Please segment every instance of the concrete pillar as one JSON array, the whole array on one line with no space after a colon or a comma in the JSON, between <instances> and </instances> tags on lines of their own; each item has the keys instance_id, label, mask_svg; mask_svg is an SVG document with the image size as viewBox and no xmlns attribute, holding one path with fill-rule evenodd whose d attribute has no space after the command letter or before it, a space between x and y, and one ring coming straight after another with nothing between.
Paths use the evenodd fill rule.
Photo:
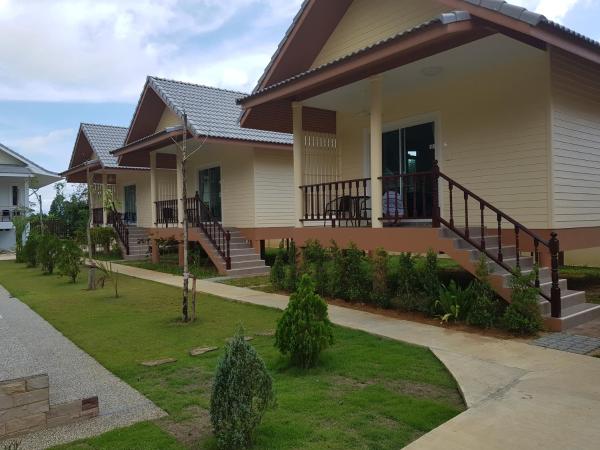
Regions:
<instances>
[{"instance_id":1,"label":"concrete pillar","mask_svg":"<svg viewBox=\"0 0 600 450\"><path fill-rule=\"evenodd\" d=\"M108 224L108 210L105 203L106 199L107 185L107 175L106 173L102 173L102 197L103 219L103 226L107 226Z\"/></svg>"},{"instance_id":2,"label":"concrete pillar","mask_svg":"<svg viewBox=\"0 0 600 450\"><path fill-rule=\"evenodd\" d=\"M382 228L383 224L379 219L383 213L383 200L382 183L379 179L382 175L382 80L381 76L376 76L371 78L370 83L370 95L371 99L370 110L370 144L371 184L371 196L372 228Z\"/></svg>"},{"instance_id":3,"label":"concrete pillar","mask_svg":"<svg viewBox=\"0 0 600 450\"><path fill-rule=\"evenodd\" d=\"M294 169L293 173L294 179L294 195L295 203L296 227L302 227L303 223L300 219L304 216L302 191L298 188L304 184L304 173L303 144L302 104L295 102L292 104L293 118L293 163Z\"/></svg>"},{"instance_id":4,"label":"concrete pillar","mask_svg":"<svg viewBox=\"0 0 600 450\"><path fill-rule=\"evenodd\" d=\"M157 191L158 187L156 177L156 152L150 152L150 181L151 213L151 222L155 227L157 224L157 217L156 206L155 204L158 199L158 193Z\"/></svg>"},{"instance_id":5,"label":"concrete pillar","mask_svg":"<svg viewBox=\"0 0 600 450\"><path fill-rule=\"evenodd\" d=\"M178 227L183 227L184 215L183 192L183 175L181 166L182 156L178 150L176 159L177 177L177 183L178 217Z\"/></svg>"}]
</instances>

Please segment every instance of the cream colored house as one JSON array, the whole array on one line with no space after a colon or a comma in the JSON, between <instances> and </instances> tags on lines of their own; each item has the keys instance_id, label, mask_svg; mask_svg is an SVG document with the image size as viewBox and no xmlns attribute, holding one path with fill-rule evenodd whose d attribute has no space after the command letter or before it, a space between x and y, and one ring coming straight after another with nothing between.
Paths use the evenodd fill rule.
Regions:
<instances>
[{"instance_id":1,"label":"cream colored house","mask_svg":"<svg viewBox=\"0 0 600 450\"><path fill-rule=\"evenodd\" d=\"M501 296L510 297L505 278L516 265L530 271L534 263L542 267L537 281L546 300L541 304L555 328L565 327L600 314L600 307L585 304L585 294L569 291L556 269L562 256L569 263L600 265L600 44L552 22L542 16L498 0L306 0L253 93L238 102L243 106L242 126L269 131L294 133L295 239L300 242L315 237L326 243L332 238L342 244L352 240L365 249L383 247L390 250L422 252L430 248L446 252L468 269L482 250L498 268L494 283Z\"/></svg>"},{"instance_id":2,"label":"cream colored house","mask_svg":"<svg viewBox=\"0 0 600 450\"><path fill-rule=\"evenodd\" d=\"M145 168L143 183L137 185L137 227L144 228L156 251L156 239L171 238L182 241L184 211L187 210L193 240L200 242L220 271L231 274L264 273L269 271L259 254L265 240L286 238L295 221L293 202L292 138L289 134L241 128L239 124L241 109L235 102L246 94L153 77L148 77L130 127L121 146L111 152L121 166ZM184 135L186 143L186 176L187 204L182 206L183 188L181 163ZM187 129L184 133L184 116L187 117ZM155 250L152 257L158 258Z\"/></svg>"}]
</instances>

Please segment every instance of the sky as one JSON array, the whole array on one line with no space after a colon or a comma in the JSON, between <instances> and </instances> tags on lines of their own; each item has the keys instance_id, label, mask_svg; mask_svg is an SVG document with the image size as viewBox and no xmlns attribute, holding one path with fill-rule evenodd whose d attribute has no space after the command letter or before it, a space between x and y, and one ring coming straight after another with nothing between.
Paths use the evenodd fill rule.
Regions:
<instances>
[{"instance_id":1,"label":"sky","mask_svg":"<svg viewBox=\"0 0 600 450\"><path fill-rule=\"evenodd\" d=\"M242 91L250 91L262 73L300 6L300 0L0 0L0 138L0 142L50 170L60 172L67 168L80 122L88 122L128 126L147 75L152 75ZM600 0L512 0L511 3L524 6L600 41ZM53 197L53 188L43 190L44 205L47 210Z\"/></svg>"}]
</instances>

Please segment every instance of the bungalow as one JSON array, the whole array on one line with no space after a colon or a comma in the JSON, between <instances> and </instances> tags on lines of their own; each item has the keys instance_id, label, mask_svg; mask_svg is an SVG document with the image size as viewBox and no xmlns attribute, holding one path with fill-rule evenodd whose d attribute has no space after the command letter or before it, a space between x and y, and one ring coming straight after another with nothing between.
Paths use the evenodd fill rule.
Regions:
<instances>
[{"instance_id":1,"label":"bungalow","mask_svg":"<svg viewBox=\"0 0 600 450\"><path fill-rule=\"evenodd\" d=\"M239 124L241 109L235 102L243 93L153 77L148 77L129 128L119 131L120 140L114 140L93 156L87 156L99 167L106 167L101 158L110 157L110 170L128 170L126 175L118 172L115 179L117 190L125 201L122 211L125 224L135 223L151 242L153 260L158 261L158 240L173 239L180 242L180 258L182 250L184 210L188 215L191 240L200 243L222 274L256 274L269 272L261 255L266 240L286 238L294 225L292 153L292 138L290 134L241 128ZM187 199L183 205L182 145L185 139L187 153L185 163ZM71 161L73 167L89 167L81 159ZM86 155L92 155L95 144L90 142ZM89 139L90 134L86 126L81 129ZM119 185L119 175L124 180Z\"/></svg>"},{"instance_id":2,"label":"bungalow","mask_svg":"<svg viewBox=\"0 0 600 450\"><path fill-rule=\"evenodd\" d=\"M0 143L0 251L14 250L16 243L16 237L13 222L14 217L28 213L30 208L29 191L30 187L43 187L60 180L60 176L43 168L21 155Z\"/></svg>"},{"instance_id":3,"label":"bungalow","mask_svg":"<svg viewBox=\"0 0 600 450\"><path fill-rule=\"evenodd\" d=\"M393 251L425 252L429 247L446 253L472 272L478 255L483 252L494 268L494 285L499 294L510 300L507 277L516 266L530 273L535 265L540 267L536 282L542 297L541 307L551 328L560 329L600 315L600 306L585 303L585 293L569 291L558 270L559 262L600 265L600 44L530 11L498 0L306 0L252 94L240 100L242 126L273 132L293 133L294 187L294 238L300 243L312 238L344 244L352 240L367 251L380 247ZM327 151L314 154L313 142L327 141Z\"/></svg>"}]
</instances>

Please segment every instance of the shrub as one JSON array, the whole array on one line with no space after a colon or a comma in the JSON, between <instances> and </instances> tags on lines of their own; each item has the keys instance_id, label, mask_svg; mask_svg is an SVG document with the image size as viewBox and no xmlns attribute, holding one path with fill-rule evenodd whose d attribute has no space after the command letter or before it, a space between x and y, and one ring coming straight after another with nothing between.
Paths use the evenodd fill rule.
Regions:
<instances>
[{"instance_id":1,"label":"shrub","mask_svg":"<svg viewBox=\"0 0 600 450\"><path fill-rule=\"evenodd\" d=\"M39 241L37 249L37 257L43 273L48 274L52 274L56 265L61 248L61 242L55 235L45 235Z\"/></svg>"},{"instance_id":2,"label":"shrub","mask_svg":"<svg viewBox=\"0 0 600 450\"><path fill-rule=\"evenodd\" d=\"M115 230L111 227L95 227L90 230L93 251L95 254L96 246L101 246L104 253L108 254L111 250L111 245L115 237Z\"/></svg>"},{"instance_id":3,"label":"shrub","mask_svg":"<svg viewBox=\"0 0 600 450\"><path fill-rule=\"evenodd\" d=\"M292 293L296 289L298 280L297 277L297 252L295 242L292 240L290 243L289 248L287 254L287 259L288 263L285 269L284 285L284 289Z\"/></svg>"},{"instance_id":4,"label":"shrub","mask_svg":"<svg viewBox=\"0 0 600 450\"><path fill-rule=\"evenodd\" d=\"M304 368L312 367L316 363L321 352L333 343L333 329L328 317L327 304L315 291L314 283L308 275L302 275L297 292L291 295L289 303L278 323L275 338L275 345L283 355L289 354L294 365Z\"/></svg>"},{"instance_id":5,"label":"shrub","mask_svg":"<svg viewBox=\"0 0 600 450\"><path fill-rule=\"evenodd\" d=\"M369 264L364 255L364 252L357 247L355 243L350 243L349 247L341 251L341 258L338 262L338 267L340 270L338 274L339 279L335 281L339 282L339 297L345 300L349 301L368 300L371 281L369 271Z\"/></svg>"},{"instance_id":6,"label":"shrub","mask_svg":"<svg viewBox=\"0 0 600 450\"><path fill-rule=\"evenodd\" d=\"M12 222L15 230L15 240L16 244L15 249L16 262L21 263L25 262L23 251L24 244L23 241L23 237L27 228L29 222L29 218L25 215L25 211L21 211L20 215L16 215L12 218Z\"/></svg>"},{"instance_id":7,"label":"shrub","mask_svg":"<svg viewBox=\"0 0 600 450\"><path fill-rule=\"evenodd\" d=\"M25 244L23 247L23 261L26 263L27 267L38 267L38 246L41 240L41 235L35 231L31 231Z\"/></svg>"},{"instance_id":8,"label":"shrub","mask_svg":"<svg viewBox=\"0 0 600 450\"><path fill-rule=\"evenodd\" d=\"M326 295L333 298L342 298L342 289L343 271L344 261L342 252L335 241L331 241L331 246L329 250L330 254L330 260L325 264L326 284Z\"/></svg>"},{"instance_id":9,"label":"shrub","mask_svg":"<svg viewBox=\"0 0 600 450\"><path fill-rule=\"evenodd\" d=\"M63 242L58 258L57 265L58 270L61 275L69 277L73 283L75 283L80 272L83 255L82 250L76 242L71 240L67 240Z\"/></svg>"},{"instance_id":10,"label":"shrub","mask_svg":"<svg viewBox=\"0 0 600 450\"><path fill-rule=\"evenodd\" d=\"M467 316L469 312L469 308L472 302L473 295L471 286L465 289L457 285L455 281L451 281L449 285L441 287L439 297L435 304L436 311L443 322L458 321L464 320Z\"/></svg>"},{"instance_id":11,"label":"shrub","mask_svg":"<svg viewBox=\"0 0 600 450\"><path fill-rule=\"evenodd\" d=\"M263 361L252 346L244 340L244 333L240 326L235 336L226 346L224 354L217 366L210 402L210 416L219 449L235 449L248 448L252 442L252 435L255 429L260 423L267 408L274 404L275 398L272 379L267 370Z\"/></svg>"},{"instance_id":12,"label":"shrub","mask_svg":"<svg viewBox=\"0 0 600 450\"><path fill-rule=\"evenodd\" d=\"M302 266L301 273L309 275L315 283L315 290L321 295L325 295L327 284L327 279L325 271L325 265L327 258L327 253L318 240L310 240L302 250Z\"/></svg>"},{"instance_id":13,"label":"shrub","mask_svg":"<svg viewBox=\"0 0 600 450\"><path fill-rule=\"evenodd\" d=\"M420 287L422 290L423 300L423 304L418 306L422 309L422 312L432 313L435 303L438 298L441 285L438 274L438 255L431 248L427 253L423 262L418 268L418 275Z\"/></svg>"},{"instance_id":14,"label":"shrub","mask_svg":"<svg viewBox=\"0 0 600 450\"><path fill-rule=\"evenodd\" d=\"M384 249L380 248L374 252L372 259L372 292L371 297L373 302L377 305L383 308L389 308L391 299L388 283L389 275L389 255Z\"/></svg>"},{"instance_id":15,"label":"shrub","mask_svg":"<svg viewBox=\"0 0 600 450\"><path fill-rule=\"evenodd\" d=\"M118 270L114 269L111 261L97 261L95 266L100 272L96 279L96 284L95 288L99 287L104 288L106 281L110 282L113 286L114 292L114 298L119 298L118 287L119 278L119 274Z\"/></svg>"},{"instance_id":16,"label":"shrub","mask_svg":"<svg viewBox=\"0 0 600 450\"><path fill-rule=\"evenodd\" d=\"M275 261L271 269L270 276L270 280L274 287L279 290L284 289L285 285L285 269L286 265L285 262L286 256L284 248L284 244L283 239L279 245Z\"/></svg>"},{"instance_id":17,"label":"shrub","mask_svg":"<svg viewBox=\"0 0 600 450\"><path fill-rule=\"evenodd\" d=\"M543 326L543 321L540 310L538 301L539 295L538 289L533 286L536 274L534 269L529 275L523 275L519 269L511 276L510 283L510 287L512 290L511 299L511 303L506 309L501 320L502 326L510 332L520 335L531 335L535 334L541 330Z\"/></svg>"},{"instance_id":18,"label":"shrub","mask_svg":"<svg viewBox=\"0 0 600 450\"><path fill-rule=\"evenodd\" d=\"M466 324L483 328L491 328L496 324L500 311L500 304L489 281L490 272L487 260L484 254L481 254L479 260L475 273L477 278L472 285L472 300L466 320Z\"/></svg>"},{"instance_id":19,"label":"shrub","mask_svg":"<svg viewBox=\"0 0 600 450\"><path fill-rule=\"evenodd\" d=\"M397 293L397 297L394 303L401 309L407 311L412 311L427 312L427 302L423 293L420 289L419 274L416 268L415 258L409 253L404 253L398 256L398 264L396 273Z\"/></svg>"}]
</instances>

